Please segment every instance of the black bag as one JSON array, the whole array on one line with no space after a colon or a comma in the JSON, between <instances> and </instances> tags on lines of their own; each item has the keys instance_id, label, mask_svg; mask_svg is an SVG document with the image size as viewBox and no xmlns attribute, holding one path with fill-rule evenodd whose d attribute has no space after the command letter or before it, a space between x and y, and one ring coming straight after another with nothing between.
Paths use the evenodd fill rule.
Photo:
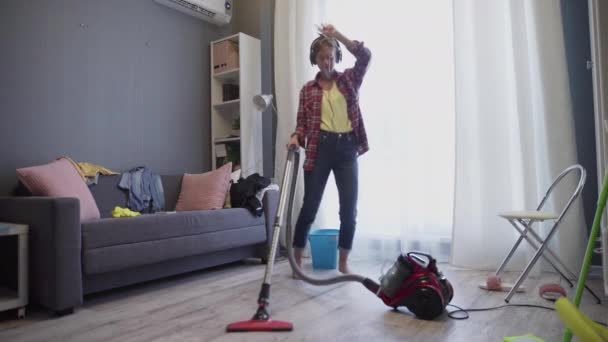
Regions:
<instances>
[{"instance_id":1,"label":"black bag","mask_svg":"<svg viewBox=\"0 0 608 342\"><path fill-rule=\"evenodd\" d=\"M260 217L263 213L263 207L261 203L256 197L256 193L261 190L270 185L271 182L269 178L261 176L257 173L248 176L246 179L240 178L237 183L232 184L230 191L231 206L234 208L246 208L256 216Z\"/></svg>"}]
</instances>

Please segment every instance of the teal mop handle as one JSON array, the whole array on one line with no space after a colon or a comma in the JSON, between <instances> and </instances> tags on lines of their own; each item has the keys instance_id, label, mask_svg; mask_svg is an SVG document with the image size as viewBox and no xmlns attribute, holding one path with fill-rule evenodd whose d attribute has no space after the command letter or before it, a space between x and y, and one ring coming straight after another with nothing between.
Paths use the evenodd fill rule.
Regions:
<instances>
[{"instance_id":1,"label":"teal mop handle","mask_svg":"<svg viewBox=\"0 0 608 342\"><path fill-rule=\"evenodd\" d=\"M592 228L589 238L587 248L584 259L577 286L574 302L575 307L579 307L591 260L596 240L599 234L602 215L605 208L608 195L608 172L604 179L601 193L599 198ZM572 332L568 328L564 331L563 338L563 342L570 342L572 338Z\"/></svg>"}]
</instances>

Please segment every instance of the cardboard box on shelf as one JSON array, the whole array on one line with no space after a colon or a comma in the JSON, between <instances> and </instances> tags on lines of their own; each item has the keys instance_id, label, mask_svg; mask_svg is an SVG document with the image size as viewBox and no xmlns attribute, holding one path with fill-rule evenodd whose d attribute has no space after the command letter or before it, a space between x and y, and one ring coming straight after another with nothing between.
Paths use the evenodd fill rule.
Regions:
<instances>
[{"instance_id":1,"label":"cardboard box on shelf","mask_svg":"<svg viewBox=\"0 0 608 342\"><path fill-rule=\"evenodd\" d=\"M217 73L237 68L239 67L239 58L238 45L236 42L229 40L223 40L223 41L215 43L213 47L213 65L214 73Z\"/></svg>"}]
</instances>

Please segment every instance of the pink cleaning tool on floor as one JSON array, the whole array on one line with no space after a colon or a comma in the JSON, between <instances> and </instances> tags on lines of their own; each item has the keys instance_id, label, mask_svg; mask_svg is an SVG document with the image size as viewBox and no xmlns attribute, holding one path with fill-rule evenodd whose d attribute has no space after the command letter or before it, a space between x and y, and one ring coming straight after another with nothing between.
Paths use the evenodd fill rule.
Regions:
<instances>
[{"instance_id":1,"label":"pink cleaning tool on floor","mask_svg":"<svg viewBox=\"0 0 608 342\"><path fill-rule=\"evenodd\" d=\"M547 283L539 287L539 295L543 298L552 301L556 301L558 298L563 297L567 297L566 291L565 291L563 287L558 284L552 283Z\"/></svg>"},{"instance_id":2,"label":"pink cleaning tool on floor","mask_svg":"<svg viewBox=\"0 0 608 342\"><path fill-rule=\"evenodd\" d=\"M507 283L503 283L500 277L495 275L486 277L486 281L479 284L479 288L490 291L494 291L507 292L512 289L514 285ZM525 292L525 287L520 285L516 292Z\"/></svg>"}]
</instances>

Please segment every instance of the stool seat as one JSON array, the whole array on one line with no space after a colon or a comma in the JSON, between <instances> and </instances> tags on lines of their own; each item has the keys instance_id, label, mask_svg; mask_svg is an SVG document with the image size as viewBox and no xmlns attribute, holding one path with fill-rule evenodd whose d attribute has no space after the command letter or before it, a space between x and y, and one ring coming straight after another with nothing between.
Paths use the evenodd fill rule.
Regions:
<instances>
[{"instance_id":1,"label":"stool seat","mask_svg":"<svg viewBox=\"0 0 608 342\"><path fill-rule=\"evenodd\" d=\"M559 215L553 213L545 212L534 210L530 211L513 211L500 213L498 216L502 217L506 219L529 219L539 221L554 219L558 218Z\"/></svg>"}]
</instances>

